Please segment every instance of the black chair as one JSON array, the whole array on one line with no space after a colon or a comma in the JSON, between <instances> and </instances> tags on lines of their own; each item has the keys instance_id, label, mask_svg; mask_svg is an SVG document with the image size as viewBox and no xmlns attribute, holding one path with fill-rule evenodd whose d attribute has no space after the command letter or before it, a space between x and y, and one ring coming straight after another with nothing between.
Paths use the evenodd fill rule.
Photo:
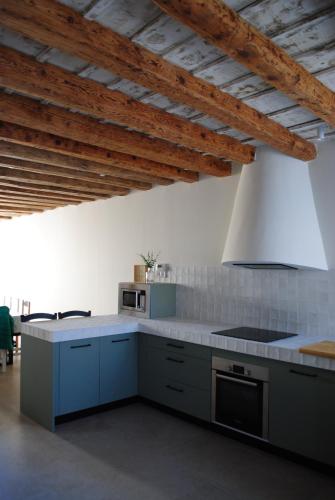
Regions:
<instances>
[{"instance_id":1,"label":"black chair","mask_svg":"<svg viewBox=\"0 0 335 500\"><path fill-rule=\"evenodd\" d=\"M32 313L34 314L21 315L20 318L21 322L27 322L39 319L56 320L57 320L57 313L52 314L48 313ZM8 356L8 363L6 364L12 365L13 363L13 351L9 351ZM15 332L13 336L17 337L22 335L21 334L20 332ZM16 345L14 339L13 342L14 348Z\"/></svg>"},{"instance_id":2,"label":"black chair","mask_svg":"<svg viewBox=\"0 0 335 500\"><path fill-rule=\"evenodd\" d=\"M58 319L63 319L71 317L79 317L77 316L84 317L90 317L91 315L91 310L87 311L73 310L69 311L63 312L58 312Z\"/></svg>"},{"instance_id":3,"label":"black chair","mask_svg":"<svg viewBox=\"0 0 335 500\"><path fill-rule=\"evenodd\" d=\"M57 313L52 314L48 313L32 313L34 314L22 315L21 316L21 322L27 322L32 321L37 319L56 320L57 320Z\"/></svg>"}]
</instances>

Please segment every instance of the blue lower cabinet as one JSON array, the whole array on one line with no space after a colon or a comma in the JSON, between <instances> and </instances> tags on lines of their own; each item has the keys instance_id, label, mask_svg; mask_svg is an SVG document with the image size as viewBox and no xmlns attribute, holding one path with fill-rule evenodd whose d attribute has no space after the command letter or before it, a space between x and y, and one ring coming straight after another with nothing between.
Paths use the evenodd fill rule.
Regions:
<instances>
[{"instance_id":1,"label":"blue lower cabinet","mask_svg":"<svg viewBox=\"0 0 335 500\"><path fill-rule=\"evenodd\" d=\"M59 413L60 415L77 411L98 405L99 401L99 338L93 338L62 342L60 343L59 364Z\"/></svg>"},{"instance_id":2,"label":"blue lower cabinet","mask_svg":"<svg viewBox=\"0 0 335 500\"><path fill-rule=\"evenodd\" d=\"M137 334L128 334L114 335L100 338L100 404L107 403L131 397L138 394L138 377Z\"/></svg>"}]
</instances>

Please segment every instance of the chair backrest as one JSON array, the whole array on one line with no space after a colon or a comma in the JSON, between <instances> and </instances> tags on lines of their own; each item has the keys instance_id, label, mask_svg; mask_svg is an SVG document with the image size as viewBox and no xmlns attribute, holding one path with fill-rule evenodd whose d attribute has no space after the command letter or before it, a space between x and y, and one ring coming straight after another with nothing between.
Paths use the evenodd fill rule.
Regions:
<instances>
[{"instance_id":1,"label":"chair backrest","mask_svg":"<svg viewBox=\"0 0 335 500\"><path fill-rule=\"evenodd\" d=\"M4 296L2 301L4 305L9 307L11 315L14 316L18 316L24 314L30 314L30 309L31 305L30 301L23 299L13 297L9 296Z\"/></svg>"},{"instance_id":2,"label":"chair backrest","mask_svg":"<svg viewBox=\"0 0 335 500\"><path fill-rule=\"evenodd\" d=\"M22 300L21 303L21 315L30 314L30 309L31 305L30 301L24 300Z\"/></svg>"},{"instance_id":3,"label":"chair backrest","mask_svg":"<svg viewBox=\"0 0 335 500\"><path fill-rule=\"evenodd\" d=\"M70 317L74 317L78 316L85 317L90 317L91 315L91 310L87 311L76 310L72 310L61 313L63 312L58 312L58 319L64 319Z\"/></svg>"},{"instance_id":4,"label":"chair backrest","mask_svg":"<svg viewBox=\"0 0 335 500\"><path fill-rule=\"evenodd\" d=\"M27 322L32 321L38 319L56 320L57 318L57 313L52 314L48 313L32 313L34 314L22 315L21 316L21 322Z\"/></svg>"}]
</instances>

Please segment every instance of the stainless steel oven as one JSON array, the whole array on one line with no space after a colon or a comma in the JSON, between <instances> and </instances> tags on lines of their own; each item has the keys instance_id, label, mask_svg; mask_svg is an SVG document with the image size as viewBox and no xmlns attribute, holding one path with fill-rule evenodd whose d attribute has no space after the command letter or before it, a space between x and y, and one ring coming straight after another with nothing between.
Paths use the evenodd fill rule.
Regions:
<instances>
[{"instance_id":1,"label":"stainless steel oven","mask_svg":"<svg viewBox=\"0 0 335 500\"><path fill-rule=\"evenodd\" d=\"M258 366L245 363L236 362L229 359L214 356L212 359L212 422L217 424L264 440L268 440L268 412L269 390L269 371L267 367Z\"/></svg>"}]
</instances>

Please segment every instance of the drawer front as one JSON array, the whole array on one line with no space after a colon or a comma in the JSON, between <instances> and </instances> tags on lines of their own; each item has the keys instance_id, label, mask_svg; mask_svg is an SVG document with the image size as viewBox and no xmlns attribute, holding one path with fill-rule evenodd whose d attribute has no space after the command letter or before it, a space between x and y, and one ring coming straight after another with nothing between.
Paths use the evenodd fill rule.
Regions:
<instances>
[{"instance_id":1,"label":"drawer front","mask_svg":"<svg viewBox=\"0 0 335 500\"><path fill-rule=\"evenodd\" d=\"M147 334L142 334L143 338L143 343L145 347L149 347L154 348L163 349L172 353L176 353L194 357L202 359L211 359L211 349L208 347L168 338L164 337Z\"/></svg>"},{"instance_id":2,"label":"drawer front","mask_svg":"<svg viewBox=\"0 0 335 500\"><path fill-rule=\"evenodd\" d=\"M95 406L99 404L99 338L91 338L72 341L68 341L60 343L60 354L59 371L60 375L59 384L59 414L64 414L84 409Z\"/></svg>"},{"instance_id":3,"label":"drawer front","mask_svg":"<svg viewBox=\"0 0 335 500\"><path fill-rule=\"evenodd\" d=\"M142 360L141 365L152 376L161 376L177 382L197 388L209 391L211 386L211 361L184 355L179 352L173 352L163 349L145 348L142 353Z\"/></svg>"},{"instance_id":4,"label":"drawer front","mask_svg":"<svg viewBox=\"0 0 335 500\"><path fill-rule=\"evenodd\" d=\"M141 383L142 395L147 398L166 406L203 420L210 421L210 391L195 388L175 381L168 378L158 376L154 377L142 379Z\"/></svg>"}]
</instances>

